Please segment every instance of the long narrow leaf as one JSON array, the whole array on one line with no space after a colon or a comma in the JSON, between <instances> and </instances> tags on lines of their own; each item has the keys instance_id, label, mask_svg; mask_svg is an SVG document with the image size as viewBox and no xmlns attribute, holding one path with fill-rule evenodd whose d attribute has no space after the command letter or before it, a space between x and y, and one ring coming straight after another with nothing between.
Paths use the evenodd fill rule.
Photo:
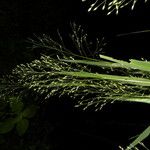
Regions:
<instances>
[{"instance_id":1,"label":"long narrow leaf","mask_svg":"<svg viewBox=\"0 0 150 150\"><path fill-rule=\"evenodd\" d=\"M120 64L116 63L114 63L106 61L96 61L82 60L72 60L60 59L60 60L65 62L76 63L80 64L89 65L101 67L122 67Z\"/></svg>"},{"instance_id":2,"label":"long narrow leaf","mask_svg":"<svg viewBox=\"0 0 150 150\"><path fill-rule=\"evenodd\" d=\"M83 71L79 72L72 72L63 71L59 72L55 72L62 75L67 75L74 76L82 78L91 78L99 80L108 80L120 82L128 84L143 86L150 86L150 81L149 79L134 77L123 76L111 75L104 74L92 73L87 72Z\"/></svg>"},{"instance_id":3,"label":"long narrow leaf","mask_svg":"<svg viewBox=\"0 0 150 150\"><path fill-rule=\"evenodd\" d=\"M125 150L130 150L135 147L146 138L150 135L150 126L148 127L135 139Z\"/></svg>"},{"instance_id":4,"label":"long narrow leaf","mask_svg":"<svg viewBox=\"0 0 150 150\"><path fill-rule=\"evenodd\" d=\"M150 96L118 96L116 97L111 97L115 100L119 100L119 102L122 98L123 101L134 102L138 102L150 104Z\"/></svg>"},{"instance_id":5,"label":"long narrow leaf","mask_svg":"<svg viewBox=\"0 0 150 150\"><path fill-rule=\"evenodd\" d=\"M122 61L123 60L118 60L108 56L102 55L100 55L100 58L110 61L120 64L120 66L124 67L122 68L131 69L137 69L143 71L150 72L150 62L148 61L141 61L133 59L130 60L130 62Z\"/></svg>"},{"instance_id":6,"label":"long narrow leaf","mask_svg":"<svg viewBox=\"0 0 150 150\"><path fill-rule=\"evenodd\" d=\"M143 71L147 71L150 72L150 62L148 61L141 61L133 59L131 59L130 62L131 66L135 67L135 68Z\"/></svg>"},{"instance_id":7,"label":"long narrow leaf","mask_svg":"<svg viewBox=\"0 0 150 150\"><path fill-rule=\"evenodd\" d=\"M129 69L131 68L131 64L125 61L121 60L115 59L111 57L103 55L100 55L100 59L101 58L108 61L114 62L119 64L123 67Z\"/></svg>"}]
</instances>

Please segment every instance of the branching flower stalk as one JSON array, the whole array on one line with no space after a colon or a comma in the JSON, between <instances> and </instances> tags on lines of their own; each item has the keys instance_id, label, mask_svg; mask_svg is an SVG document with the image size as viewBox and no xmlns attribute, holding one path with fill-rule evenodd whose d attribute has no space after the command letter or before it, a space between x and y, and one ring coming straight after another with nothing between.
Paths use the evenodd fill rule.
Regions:
<instances>
[{"instance_id":1,"label":"branching flower stalk","mask_svg":"<svg viewBox=\"0 0 150 150\"><path fill-rule=\"evenodd\" d=\"M50 56L43 54L40 59L33 61L29 63L19 65L13 70L11 75L9 75L1 80L0 89L0 97L5 98L12 95L19 96L29 91L37 94L41 95L47 99L52 96L55 95L59 96L66 95L70 96L74 101L76 107L81 107L85 110L91 107L97 111L103 108L106 104L110 103L114 103L116 101L125 102L123 101L133 102L137 102L150 104L150 61L144 61L131 59L129 62L121 60L116 59L108 56L103 55L99 55L99 57L93 58L87 57L89 53L83 52L83 47L87 46L86 42L88 36L80 37L76 36L81 33L79 27L78 30L73 32L72 38L76 45L80 49L79 53L87 56L81 56L72 52L65 46L63 40L61 44L50 38L49 36L43 35L43 37L39 37L35 40L30 40L33 44L33 49L36 48L46 49L47 51L52 50L58 51L54 56ZM150 133L149 126L145 131L138 136L126 149L127 150L134 148L144 140ZM100 49L96 46L96 51ZM74 30L77 28L73 28Z\"/></svg>"},{"instance_id":2,"label":"branching flower stalk","mask_svg":"<svg viewBox=\"0 0 150 150\"><path fill-rule=\"evenodd\" d=\"M138 1L139 0L94 0L96 1L92 3L89 8L88 11L89 12L95 11L100 8L103 10L106 10L107 14L108 15L109 15L115 11L116 14L118 14L120 9L121 9L127 6L131 7L131 10L133 10L135 6ZM89 1L87 0L82 0L82 2ZM146 3L148 0L144 0L146 1L142 0Z\"/></svg>"},{"instance_id":3,"label":"branching flower stalk","mask_svg":"<svg viewBox=\"0 0 150 150\"><path fill-rule=\"evenodd\" d=\"M146 103L150 103L149 99L150 95L146 93L148 93L150 84L149 75L146 71L147 68L144 68L143 67L143 71L135 72L134 74L133 70L138 70L135 64L130 63L122 61L119 63L106 61L94 61L84 60L78 60L78 62L71 57L67 59L60 59L60 57L54 59L53 57L43 55L40 60L36 60L32 62L25 65L21 65L16 67L13 71L13 76L17 77L19 83L25 87L33 90L41 94L44 94L46 99L51 96L56 94L60 96L65 94L69 95L74 98L80 98L79 102L77 106L84 106L87 108L93 105L97 107L104 103L118 101L137 101ZM98 65L94 67L100 67L114 69L113 73L118 68L130 69L132 73L128 76L122 75L123 76L103 74L96 72L91 73L90 64L94 65L95 62ZM145 79L143 76L144 69L146 73ZM101 55L102 58L107 57L102 55ZM107 59L112 60L108 56ZM122 63L126 63L126 66L122 64ZM81 61L82 64L78 63ZM120 71L120 73L124 73ZM138 63L139 61L135 62ZM150 62L144 62L149 63Z\"/></svg>"}]
</instances>

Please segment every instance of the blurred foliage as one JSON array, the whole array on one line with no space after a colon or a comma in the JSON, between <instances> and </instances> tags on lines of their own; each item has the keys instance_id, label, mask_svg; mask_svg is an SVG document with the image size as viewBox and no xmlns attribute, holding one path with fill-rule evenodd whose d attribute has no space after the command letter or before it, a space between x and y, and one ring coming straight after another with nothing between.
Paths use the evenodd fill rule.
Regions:
<instances>
[{"instance_id":1,"label":"blurred foliage","mask_svg":"<svg viewBox=\"0 0 150 150\"><path fill-rule=\"evenodd\" d=\"M26 131L29 125L29 123L28 119L33 118L35 114L37 109L37 106L33 105L31 105L27 107L24 108L24 105L22 101L19 97L9 97L11 98L7 98L8 104L7 111L9 111L5 113L1 116L0 129L0 134L4 134L10 132L15 126L18 134L18 135L22 136ZM3 107L2 105L1 107Z\"/></svg>"}]
</instances>

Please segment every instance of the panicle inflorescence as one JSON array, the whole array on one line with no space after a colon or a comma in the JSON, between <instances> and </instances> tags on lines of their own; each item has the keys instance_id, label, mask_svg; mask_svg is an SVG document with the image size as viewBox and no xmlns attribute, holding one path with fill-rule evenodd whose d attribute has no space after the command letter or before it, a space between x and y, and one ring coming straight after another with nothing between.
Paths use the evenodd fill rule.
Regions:
<instances>
[{"instance_id":1,"label":"panicle inflorescence","mask_svg":"<svg viewBox=\"0 0 150 150\"><path fill-rule=\"evenodd\" d=\"M99 110L100 109L108 103L111 103L117 100L117 101L124 100L124 98L132 96L141 96L146 90L147 89L142 90L142 88L134 85L127 85L117 82L106 80L101 80L94 78L83 78L80 76L74 76L67 74L64 73L65 71L70 72L77 72L82 73L83 71L90 72L90 68L89 70L87 66L79 64L72 64L67 62L61 61L64 59L60 59L60 57L54 59L53 57L43 55L40 60L35 60L30 63L28 63L25 65L20 65L16 67L13 71L13 76L14 76L18 77L18 81L22 86L34 91L40 94L45 96L45 99L47 99L51 96L55 95L59 95L59 97L63 95L67 95L76 100L77 102L76 107L82 106L85 109L90 107L91 106L95 106L95 110ZM74 57L70 57L71 60Z\"/></svg>"},{"instance_id":2,"label":"panicle inflorescence","mask_svg":"<svg viewBox=\"0 0 150 150\"><path fill-rule=\"evenodd\" d=\"M106 10L107 14L108 15L109 15L115 11L117 15L119 12L119 10L127 6L130 6L131 8L131 10L133 10L135 6L135 4L139 1L137 0L95 0L90 6L88 10L89 12L94 11L95 11L100 8L103 10ZM87 0L82 0L82 2L89 1ZM146 0L144 1L145 0L142 0L146 3L148 1Z\"/></svg>"}]
</instances>

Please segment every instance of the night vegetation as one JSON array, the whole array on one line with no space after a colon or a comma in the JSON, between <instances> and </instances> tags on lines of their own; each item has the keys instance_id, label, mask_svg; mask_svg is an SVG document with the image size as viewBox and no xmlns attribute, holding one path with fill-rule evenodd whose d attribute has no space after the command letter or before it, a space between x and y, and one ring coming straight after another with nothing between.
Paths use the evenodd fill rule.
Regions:
<instances>
[{"instance_id":1,"label":"night vegetation","mask_svg":"<svg viewBox=\"0 0 150 150\"><path fill-rule=\"evenodd\" d=\"M58 41L48 35L44 34L40 36L35 35L33 38L28 38L26 41L31 53L26 55L27 59L24 58L24 63L18 63L13 69L1 74L0 83L0 148L4 150L36 150L40 149L44 150L67 149L78 149L77 145L69 147L69 135L71 138L71 133L69 131L79 133L80 137L84 138L81 148L90 149L97 149L93 141L90 148L86 142L86 138L104 143L104 148L100 144L100 148L107 150L107 144L109 145L109 149L128 150L135 149L139 150L144 149L148 150L149 145L147 141L149 138L150 128L147 124L142 125L142 130L130 134L124 139L125 141L113 140L114 132L109 139L103 132L102 136L85 132L79 127L74 130L76 131L71 130L67 124L70 120L67 120L67 123L60 123L62 118L70 112L77 113L83 113L94 112L94 116L98 112L108 107L119 104L125 105L137 105L139 104L149 108L150 100L149 90L150 84L150 61L143 59L134 59L124 60L105 55L105 43L104 38L97 38L91 40L90 37L81 26L73 22L70 25L71 31L64 36L58 30ZM103 1L97 0L90 7L87 11L94 11L101 7L104 10L109 14L113 13L115 10L117 15L120 9L131 5L132 11L138 0L133 0L127 1L119 0L108 2L107 0ZM61 110L65 112L64 116L53 114L58 111L54 109ZM67 138L63 139L63 134L67 134ZM64 146L64 140L68 140L67 144ZM31 56L38 52L37 56ZM78 121L77 119L72 122ZM76 144L74 141L72 144ZM67 133L64 132L69 130Z\"/></svg>"}]
</instances>

